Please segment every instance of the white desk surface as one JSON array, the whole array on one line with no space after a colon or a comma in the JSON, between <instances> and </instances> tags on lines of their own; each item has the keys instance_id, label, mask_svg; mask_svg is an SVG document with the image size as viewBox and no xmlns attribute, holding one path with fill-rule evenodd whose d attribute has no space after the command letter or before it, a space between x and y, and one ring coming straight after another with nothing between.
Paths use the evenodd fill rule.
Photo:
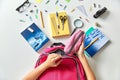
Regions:
<instances>
[{"instance_id":1,"label":"white desk surface","mask_svg":"<svg viewBox=\"0 0 120 80\"><path fill-rule=\"evenodd\" d=\"M44 31L51 40L52 42L56 42L61 41L64 43L66 42L66 38L61 38L55 39L51 38L50 31L48 16L49 12L54 12L56 11L55 2L52 2L55 0L50 0L50 3L46 5L45 6L45 1L47 0L43 0L41 3L37 4L39 9L43 11L43 16L45 24L45 28L44 29L40 27L41 25L40 20L33 19L33 21L30 21L25 15L17 13L15 10L24 0L0 0L0 80L21 80L24 75L33 68L36 61L39 55L40 54L36 53L24 39L20 34L24 29L34 22ZM88 59L93 70L96 76L97 80L120 80L120 61L119 63L120 57L120 52L119 54L120 46L119 48L120 42L120 15L120 0L83 0L85 1L71 0L71 2L69 3L67 3L63 0L59 0L62 2L58 2L64 5L67 5L66 11L70 19L69 19L71 22L72 24L72 21L77 14L78 13L70 13L70 11L74 8L79 5L84 5L87 9L94 3L99 4L103 7L106 6L108 10L109 11L100 17L102 18L94 19L90 18L94 21L99 22L102 26L103 27L99 28L110 40L111 42L92 58L88 58ZM19 22L20 19L24 19L26 21L25 23ZM58 11L60 11L64 9L59 6L58 7ZM81 29L86 29L89 27L85 26ZM49 11L46 14L44 11L45 9ZM86 12L89 14L92 12ZM95 9L96 8L93 8L93 12ZM32 1L35 2L35 0Z\"/></svg>"}]
</instances>

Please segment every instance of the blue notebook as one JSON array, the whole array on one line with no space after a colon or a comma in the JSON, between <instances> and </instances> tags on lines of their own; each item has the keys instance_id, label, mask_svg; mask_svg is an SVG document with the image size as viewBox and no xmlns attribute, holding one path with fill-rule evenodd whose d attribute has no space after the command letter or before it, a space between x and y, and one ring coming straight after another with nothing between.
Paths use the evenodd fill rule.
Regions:
<instances>
[{"instance_id":1,"label":"blue notebook","mask_svg":"<svg viewBox=\"0 0 120 80\"><path fill-rule=\"evenodd\" d=\"M86 53L88 56L93 57L109 40L99 29L95 28L92 27L88 29L88 31L86 31L86 37L85 37L84 46L87 47L89 45L89 47L88 48L86 48L85 52L86 51ZM92 42L93 42L93 43ZM91 43L92 43L92 44ZM91 45L90 45L91 44Z\"/></svg>"},{"instance_id":2,"label":"blue notebook","mask_svg":"<svg viewBox=\"0 0 120 80\"><path fill-rule=\"evenodd\" d=\"M34 23L28 27L22 32L21 33L21 34L30 45L35 51L37 51L45 45L49 40L49 38L40 30L42 29L39 29L37 25Z\"/></svg>"}]
</instances>

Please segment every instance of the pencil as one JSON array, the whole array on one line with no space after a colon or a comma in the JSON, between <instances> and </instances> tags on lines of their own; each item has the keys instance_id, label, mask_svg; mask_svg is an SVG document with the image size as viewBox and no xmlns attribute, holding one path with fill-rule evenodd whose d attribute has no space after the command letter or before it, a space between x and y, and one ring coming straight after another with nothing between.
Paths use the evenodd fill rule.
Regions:
<instances>
[{"instance_id":1,"label":"pencil","mask_svg":"<svg viewBox=\"0 0 120 80\"><path fill-rule=\"evenodd\" d=\"M42 24L43 29L44 27L44 23L42 13L42 11L40 11L40 16Z\"/></svg>"},{"instance_id":2,"label":"pencil","mask_svg":"<svg viewBox=\"0 0 120 80\"><path fill-rule=\"evenodd\" d=\"M57 28L57 24L55 22L55 18L53 17L51 17L52 23L54 27L56 35L60 34L59 33Z\"/></svg>"},{"instance_id":3,"label":"pencil","mask_svg":"<svg viewBox=\"0 0 120 80\"><path fill-rule=\"evenodd\" d=\"M95 39L88 45L83 49L85 50L98 40L100 38L97 38Z\"/></svg>"}]
</instances>

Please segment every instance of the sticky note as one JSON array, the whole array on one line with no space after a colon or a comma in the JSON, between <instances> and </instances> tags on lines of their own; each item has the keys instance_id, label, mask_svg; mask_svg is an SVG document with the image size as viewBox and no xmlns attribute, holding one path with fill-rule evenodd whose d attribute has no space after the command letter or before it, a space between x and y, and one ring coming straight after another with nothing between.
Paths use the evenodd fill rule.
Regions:
<instances>
[{"instance_id":1,"label":"sticky note","mask_svg":"<svg viewBox=\"0 0 120 80\"><path fill-rule=\"evenodd\" d=\"M70 2L72 0L65 0L66 2Z\"/></svg>"},{"instance_id":2,"label":"sticky note","mask_svg":"<svg viewBox=\"0 0 120 80\"><path fill-rule=\"evenodd\" d=\"M34 0L38 3L42 2L42 0Z\"/></svg>"}]
</instances>

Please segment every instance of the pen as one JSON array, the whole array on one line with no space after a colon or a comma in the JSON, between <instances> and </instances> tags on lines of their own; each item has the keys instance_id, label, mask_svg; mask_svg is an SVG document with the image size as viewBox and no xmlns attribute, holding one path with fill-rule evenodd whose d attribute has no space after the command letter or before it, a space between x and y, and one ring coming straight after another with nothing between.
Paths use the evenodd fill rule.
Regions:
<instances>
[{"instance_id":1,"label":"pen","mask_svg":"<svg viewBox=\"0 0 120 80\"><path fill-rule=\"evenodd\" d=\"M59 21L59 14L60 13L56 12L57 23L57 27L60 28Z\"/></svg>"},{"instance_id":2,"label":"pen","mask_svg":"<svg viewBox=\"0 0 120 80\"><path fill-rule=\"evenodd\" d=\"M97 38L95 39L88 45L83 49L85 50L98 40L100 38Z\"/></svg>"}]
</instances>

